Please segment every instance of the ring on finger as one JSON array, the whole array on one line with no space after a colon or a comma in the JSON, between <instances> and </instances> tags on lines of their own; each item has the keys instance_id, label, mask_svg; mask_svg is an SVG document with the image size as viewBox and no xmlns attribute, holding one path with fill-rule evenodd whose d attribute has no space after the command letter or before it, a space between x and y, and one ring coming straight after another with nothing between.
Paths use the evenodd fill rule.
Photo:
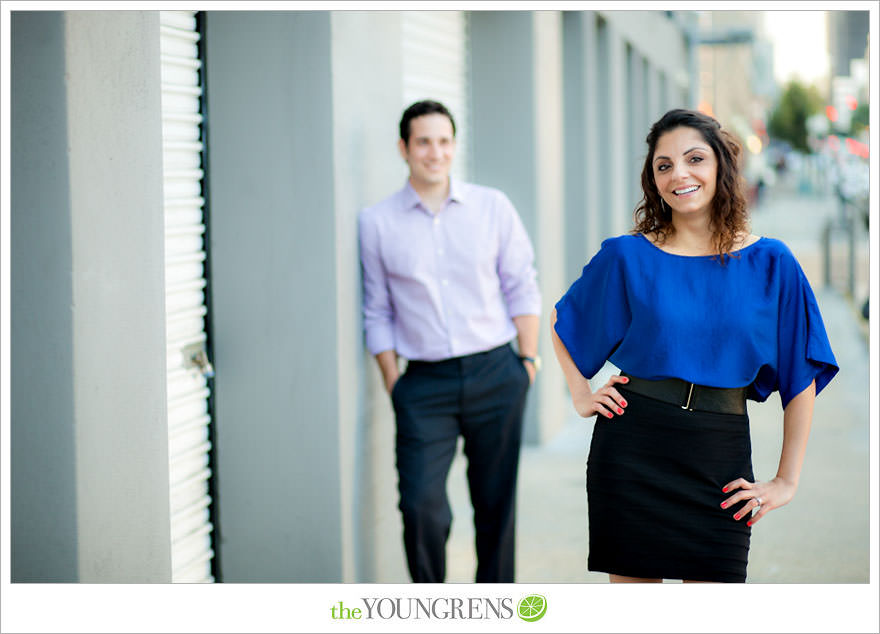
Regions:
<instances>
[{"instance_id":1,"label":"ring on finger","mask_svg":"<svg viewBox=\"0 0 880 634\"><path fill-rule=\"evenodd\" d=\"M762 506L762 501L760 497L757 496L754 498L758 507Z\"/></svg>"}]
</instances>

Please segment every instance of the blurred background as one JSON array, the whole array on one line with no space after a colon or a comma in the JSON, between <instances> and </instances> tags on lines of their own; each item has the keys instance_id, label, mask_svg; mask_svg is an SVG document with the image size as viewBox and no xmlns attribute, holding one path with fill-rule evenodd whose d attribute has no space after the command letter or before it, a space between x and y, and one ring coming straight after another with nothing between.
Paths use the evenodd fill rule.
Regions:
<instances>
[{"instance_id":1,"label":"blurred background","mask_svg":"<svg viewBox=\"0 0 880 634\"><path fill-rule=\"evenodd\" d=\"M12 582L407 582L397 501L393 414L373 360L363 347L356 213L402 186L408 173L395 148L401 110L418 98L440 99L453 111L458 127L457 177L502 189L516 205L535 246L545 316L605 238L630 229L649 126L670 108L695 108L714 116L744 144L754 233L780 238L794 250L816 292L842 372L820 397L799 496L756 527L749 580L762 582L868 582L868 251L869 67L869 11L3 11L10 26L11 309L11 566ZM591 422L576 419L545 328L541 330L544 368L530 392L520 476L518 582L604 582L606 576L587 573L584 471ZM453 464L449 487L455 517L450 543L449 581L469 582L474 574L473 534L461 455ZM751 409L757 477L773 477L781 439L781 406L774 399Z\"/></svg>"}]
</instances>

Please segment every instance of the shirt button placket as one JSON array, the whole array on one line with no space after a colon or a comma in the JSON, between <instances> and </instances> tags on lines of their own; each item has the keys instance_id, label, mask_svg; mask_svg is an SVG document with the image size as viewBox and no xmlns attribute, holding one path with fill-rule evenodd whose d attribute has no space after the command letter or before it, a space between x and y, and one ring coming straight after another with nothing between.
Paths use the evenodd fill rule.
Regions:
<instances>
[{"instance_id":1,"label":"shirt button placket","mask_svg":"<svg viewBox=\"0 0 880 634\"><path fill-rule=\"evenodd\" d=\"M442 316L446 330L449 350L453 355L453 338L450 328L448 313L446 309L448 300L447 293L449 286L447 261L441 257L445 251L444 239L443 234L440 230L441 226L441 217L435 216L432 223L432 232L434 240L436 257L435 260L435 269L440 285L440 293L442 312Z\"/></svg>"}]
</instances>

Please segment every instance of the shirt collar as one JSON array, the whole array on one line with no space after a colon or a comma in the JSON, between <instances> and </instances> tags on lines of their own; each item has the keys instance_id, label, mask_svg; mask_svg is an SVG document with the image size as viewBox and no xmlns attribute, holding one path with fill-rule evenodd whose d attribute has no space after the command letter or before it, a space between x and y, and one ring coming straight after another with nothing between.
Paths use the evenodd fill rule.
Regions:
<instances>
[{"instance_id":1,"label":"shirt collar","mask_svg":"<svg viewBox=\"0 0 880 634\"><path fill-rule=\"evenodd\" d=\"M421 201L419 196L410 183L408 177L401 192L403 205L404 209L410 209L416 207Z\"/></svg>"},{"instance_id":2,"label":"shirt collar","mask_svg":"<svg viewBox=\"0 0 880 634\"><path fill-rule=\"evenodd\" d=\"M461 204L465 204L463 187L461 185L458 180L450 176L450 188L449 199Z\"/></svg>"},{"instance_id":3,"label":"shirt collar","mask_svg":"<svg viewBox=\"0 0 880 634\"><path fill-rule=\"evenodd\" d=\"M410 183L409 178L407 178L402 192L404 209L411 209L421 203L421 199ZM453 201L461 204L465 203L463 188L458 180L450 176L450 186L447 201Z\"/></svg>"}]
</instances>

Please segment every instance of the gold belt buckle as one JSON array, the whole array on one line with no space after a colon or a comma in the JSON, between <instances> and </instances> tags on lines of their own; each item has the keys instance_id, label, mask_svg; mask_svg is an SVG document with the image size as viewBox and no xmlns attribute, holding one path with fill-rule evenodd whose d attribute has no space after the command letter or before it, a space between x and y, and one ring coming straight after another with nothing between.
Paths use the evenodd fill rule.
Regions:
<instances>
[{"instance_id":1,"label":"gold belt buckle","mask_svg":"<svg viewBox=\"0 0 880 634\"><path fill-rule=\"evenodd\" d=\"M691 402L694 389L694 384L690 382L690 387L688 392L687 401L681 408L690 411L694 411L690 407Z\"/></svg>"}]
</instances>

